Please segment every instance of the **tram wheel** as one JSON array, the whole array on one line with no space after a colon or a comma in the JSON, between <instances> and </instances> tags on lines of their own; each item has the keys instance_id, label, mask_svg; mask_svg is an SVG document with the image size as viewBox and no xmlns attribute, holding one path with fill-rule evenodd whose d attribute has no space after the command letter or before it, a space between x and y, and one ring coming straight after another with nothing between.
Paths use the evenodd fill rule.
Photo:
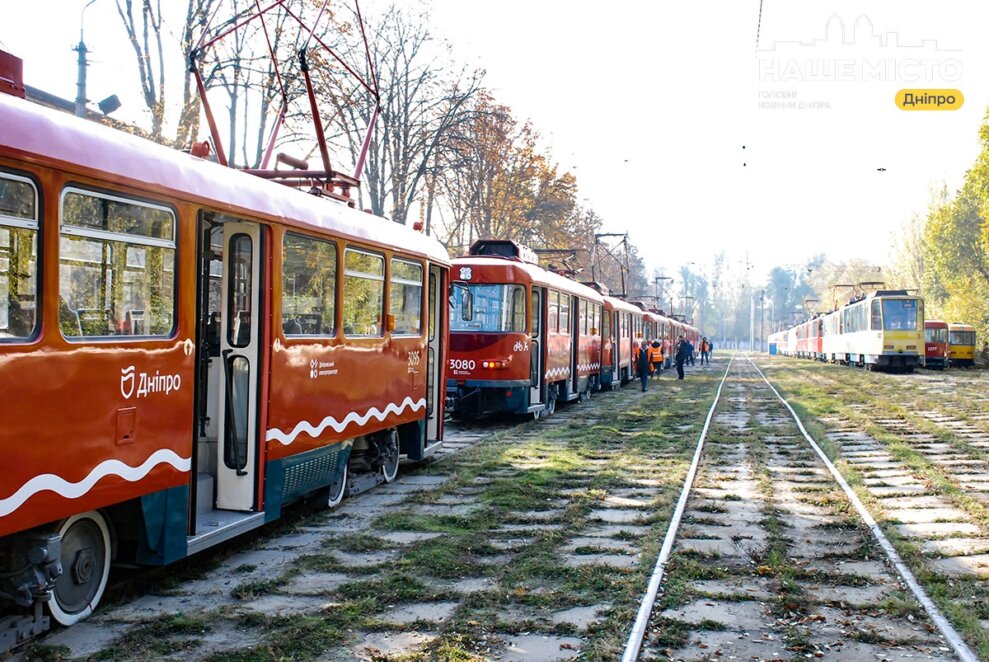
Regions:
<instances>
[{"instance_id":1,"label":"tram wheel","mask_svg":"<svg viewBox=\"0 0 989 662\"><path fill-rule=\"evenodd\" d=\"M327 491L328 495L327 504L327 508L333 508L340 504L345 496L348 477L349 477L349 466L345 464L342 475L330 484Z\"/></svg>"},{"instance_id":2,"label":"tram wheel","mask_svg":"<svg viewBox=\"0 0 989 662\"><path fill-rule=\"evenodd\" d=\"M397 433L393 430L389 430L381 441L378 442L381 455L383 460L381 468L382 476L386 482L392 482L397 476L400 458L399 459L400 452Z\"/></svg>"},{"instance_id":3,"label":"tram wheel","mask_svg":"<svg viewBox=\"0 0 989 662\"><path fill-rule=\"evenodd\" d=\"M61 541L60 561L64 572L56 579L51 599L47 601L48 608L55 621L64 626L70 626L89 616L99 604L107 584L110 566L110 536L108 526L103 516L98 511L91 511L75 515L63 522L59 530Z\"/></svg>"}]
</instances>

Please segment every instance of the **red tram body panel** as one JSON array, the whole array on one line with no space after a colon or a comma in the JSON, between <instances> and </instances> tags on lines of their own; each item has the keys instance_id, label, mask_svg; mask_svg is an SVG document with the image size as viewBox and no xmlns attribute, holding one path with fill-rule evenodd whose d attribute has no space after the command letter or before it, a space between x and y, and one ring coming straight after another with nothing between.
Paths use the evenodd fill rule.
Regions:
<instances>
[{"instance_id":1,"label":"red tram body panel","mask_svg":"<svg viewBox=\"0 0 989 662\"><path fill-rule=\"evenodd\" d=\"M0 400L5 411L0 443L5 465L0 489L0 565L57 549L59 537L78 535L72 519L83 513L99 530L109 531L118 562L167 563L278 517L282 505L318 490L337 489L342 499L350 467L378 477L398 468L398 450L416 460L436 449L442 437L443 371L447 349L449 258L438 242L400 225L0 93L0 357ZM72 559L62 559L65 571L54 583L56 619L69 624L93 609L59 604L59 582L70 581ZM47 589L7 573L3 592L39 596ZM87 601L97 603L103 587L95 586ZM50 558L41 573L54 573Z\"/></svg>"}]
</instances>

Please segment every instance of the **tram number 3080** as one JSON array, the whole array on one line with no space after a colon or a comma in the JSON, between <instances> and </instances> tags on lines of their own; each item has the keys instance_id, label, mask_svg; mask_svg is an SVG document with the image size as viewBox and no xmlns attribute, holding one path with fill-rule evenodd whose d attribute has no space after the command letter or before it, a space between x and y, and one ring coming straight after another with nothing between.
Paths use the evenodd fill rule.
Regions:
<instances>
[{"instance_id":1,"label":"tram number 3080","mask_svg":"<svg viewBox=\"0 0 989 662\"><path fill-rule=\"evenodd\" d=\"M451 370L473 370L476 366L476 361L464 359L450 359L449 362L450 362L449 366Z\"/></svg>"}]
</instances>

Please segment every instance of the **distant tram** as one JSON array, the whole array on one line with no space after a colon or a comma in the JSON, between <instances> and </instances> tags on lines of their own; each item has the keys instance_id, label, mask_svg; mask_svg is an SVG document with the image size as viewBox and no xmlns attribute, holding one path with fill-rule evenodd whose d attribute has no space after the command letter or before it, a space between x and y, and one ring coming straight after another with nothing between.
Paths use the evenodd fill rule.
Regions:
<instances>
[{"instance_id":1,"label":"distant tram","mask_svg":"<svg viewBox=\"0 0 989 662\"><path fill-rule=\"evenodd\" d=\"M974 366L975 362L976 334L975 328L969 325L960 323L949 323L948 328L948 363L953 366L968 367Z\"/></svg>"},{"instance_id":2,"label":"distant tram","mask_svg":"<svg viewBox=\"0 0 989 662\"><path fill-rule=\"evenodd\" d=\"M925 320L925 351L924 364L926 368L943 370L948 364L948 324L940 320Z\"/></svg>"},{"instance_id":3,"label":"distant tram","mask_svg":"<svg viewBox=\"0 0 989 662\"><path fill-rule=\"evenodd\" d=\"M536 255L525 247L506 240L478 240L470 249L469 256L453 260L453 287L450 330L450 351L447 367L447 391L453 416L468 417L497 412L528 414L536 418L554 413L557 402L586 398L600 387L602 324L605 298L593 289L540 267Z\"/></svg>"},{"instance_id":4,"label":"distant tram","mask_svg":"<svg viewBox=\"0 0 989 662\"><path fill-rule=\"evenodd\" d=\"M58 623L70 625L90 614L100 602L112 563L165 565L278 518L285 504L314 494L328 507L356 488L394 479L402 457L419 461L440 447L442 432L450 260L440 243L406 227L68 115L0 93L0 400L4 407L0 439L0 593L5 597L0 625L0 648L7 648L46 628L43 604ZM574 306L574 327L595 354L600 296L550 280L544 293ZM585 389L598 372L581 351L573 356L579 370L557 385L561 396ZM510 297L519 317L493 320L492 324L524 324L526 301Z\"/></svg>"},{"instance_id":5,"label":"distant tram","mask_svg":"<svg viewBox=\"0 0 989 662\"><path fill-rule=\"evenodd\" d=\"M786 330L772 334L769 338L770 344L775 344L780 354L875 369L911 371L919 365L923 356L924 340L923 300L902 290L878 290L862 297L856 298L832 312L824 314Z\"/></svg>"}]
</instances>

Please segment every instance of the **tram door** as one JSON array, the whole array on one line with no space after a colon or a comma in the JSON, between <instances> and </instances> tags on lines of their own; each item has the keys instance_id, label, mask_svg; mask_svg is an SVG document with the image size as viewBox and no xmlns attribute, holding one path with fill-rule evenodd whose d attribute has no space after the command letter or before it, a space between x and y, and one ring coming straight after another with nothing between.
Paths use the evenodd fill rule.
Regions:
<instances>
[{"instance_id":1,"label":"tram door","mask_svg":"<svg viewBox=\"0 0 989 662\"><path fill-rule=\"evenodd\" d=\"M543 395L544 379L545 372L543 365L542 339L546 326L544 301L545 297L545 288L532 287L531 300L531 317L530 362L530 406L544 403Z\"/></svg>"},{"instance_id":2,"label":"tram door","mask_svg":"<svg viewBox=\"0 0 989 662\"><path fill-rule=\"evenodd\" d=\"M260 306L262 285L262 228L258 224L231 220L223 223L223 257L221 301L219 393L216 493L216 505L220 510L253 511L256 500L257 470L259 445L258 410L259 351L262 331Z\"/></svg>"},{"instance_id":3,"label":"tram door","mask_svg":"<svg viewBox=\"0 0 989 662\"><path fill-rule=\"evenodd\" d=\"M443 379L443 369L446 361L442 354L442 341L446 325L442 313L449 308L444 305L443 293L447 289L443 279L443 272L439 266L431 266L429 270L428 283L428 312L427 387L427 420L425 446L429 446L439 438L442 420L439 415L441 400L445 395L445 383Z\"/></svg>"}]
</instances>

